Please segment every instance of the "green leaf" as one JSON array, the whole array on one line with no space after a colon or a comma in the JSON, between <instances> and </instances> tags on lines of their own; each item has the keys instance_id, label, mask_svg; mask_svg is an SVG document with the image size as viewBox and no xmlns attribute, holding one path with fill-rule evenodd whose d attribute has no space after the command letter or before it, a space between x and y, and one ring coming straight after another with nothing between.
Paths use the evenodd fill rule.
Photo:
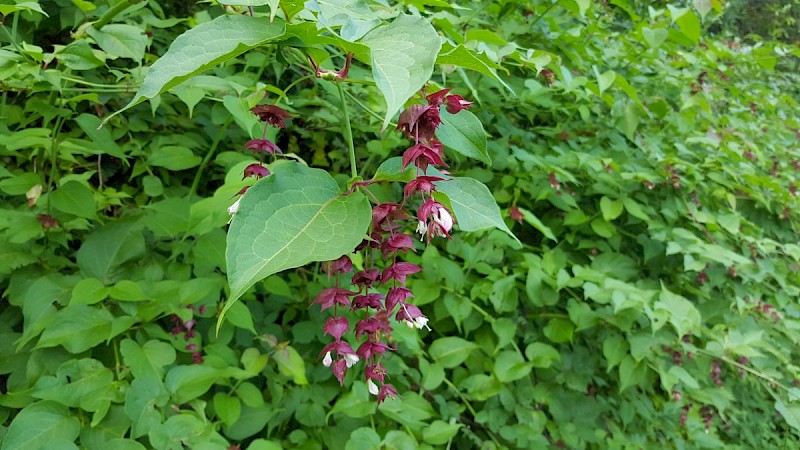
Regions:
<instances>
[{"instance_id":1,"label":"green leaf","mask_svg":"<svg viewBox=\"0 0 800 450\"><path fill-rule=\"evenodd\" d=\"M90 305L100 302L108 296L108 288L99 280L95 278L86 278L77 283L73 289L70 304L83 304Z\"/></svg>"},{"instance_id":2,"label":"green leaf","mask_svg":"<svg viewBox=\"0 0 800 450\"><path fill-rule=\"evenodd\" d=\"M694 42L696 43L700 38L701 34L701 24L696 14L692 11L689 11L682 15L675 21L683 34Z\"/></svg>"},{"instance_id":3,"label":"green leaf","mask_svg":"<svg viewBox=\"0 0 800 450\"><path fill-rule=\"evenodd\" d=\"M6 4L0 5L0 14L7 16L14 12L21 11L34 11L48 17L50 16L43 10L38 2L19 2L12 5Z\"/></svg>"},{"instance_id":4,"label":"green leaf","mask_svg":"<svg viewBox=\"0 0 800 450\"><path fill-rule=\"evenodd\" d=\"M153 166L162 167L174 171L184 170L195 167L200 164L202 158L194 154L189 148L182 146L164 146L155 148L147 160L148 165Z\"/></svg>"},{"instance_id":5,"label":"green leaf","mask_svg":"<svg viewBox=\"0 0 800 450\"><path fill-rule=\"evenodd\" d=\"M777 400L774 405L775 409L781 416L786 422L788 425L797 431L800 431L800 406L792 405L786 405L782 400Z\"/></svg>"},{"instance_id":6,"label":"green leaf","mask_svg":"<svg viewBox=\"0 0 800 450\"><path fill-rule=\"evenodd\" d=\"M391 24L377 28L369 33L361 40L361 44L370 47L373 76L386 101L387 109L382 128L386 128L394 115L402 108L406 101L416 94L432 76L434 63L441 46L441 39L436 31L426 19L403 14L397 17Z\"/></svg>"},{"instance_id":7,"label":"green leaf","mask_svg":"<svg viewBox=\"0 0 800 450\"><path fill-rule=\"evenodd\" d=\"M141 61L144 57L148 39L141 27L124 24L110 24L104 26L99 30L92 27L87 28L87 32L97 43L100 48L113 58L119 57L132 59L136 61Z\"/></svg>"},{"instance_id":8,"label":"green leaf","mask_svg":"<svg viewBox=\"0 0 800 450\"><path fill-rule=\"evenodd\" d=\"M610 222L619 217L622 213L624 206L622 200L612 200L604 195L600 201L600 208L602 213L603 219Z\"/></svg>"},{"instance_id":9,"label":"green leaf","mask_svg":"<svg viewBox=\"0 0 800 450\"><path fill-rule=\"evenodd\" d=\"M77 305L70 305L56 313L53 320L41 335L37 348L45 348L60 345L73 354L82 352L96 346L110 337L111 329L111 324L114 319L110 312L105 309L79 304Z\"/></svg>"},{"instance_id":10,"label":"green leaf","mask_svg":"<svg viewBox=\"0 0 800 450\"><path fill-rule=\"evenodd\" d=\"M487 142L486 135L482 123L475 115L468 111L464 110L456 114L451 114L442 106L440 116L441 114L442 123L436 131L436 135L445 146L467 157L477 159L488 165L492 164L486 148Z\"/></svg>"},{"instance_id":11,"label":"green leaf","mask_svg":"<svg viewBox=\"0 0 800 450\"><path fill-rule=\"evenodd\" d=\"M141 227L138 223L117 222L105 226L95 231L85 239L76 254L77 265L85 275L96 278L107 284L111 282L114 277L116 267L126 262L139 257L144 254L145 248L144 236L138 231Z\"/></svg>"},{"instance_id":12,"label":"green leaf","mask_svg":"<svg viewBox=\"0 0 800 450\"><path fill-rule=\"evenodd\" d=\"M359 381L353 383L351 391L344 394L339 397L328 415L329 416L335 413L340 413L352 418L359 418L369 416L375 412L375 399L370 397L366 383Z\"/></svg>"},{"instance_id":13,"label":"green leaf","mask_svg":"<svg viewBox=\"0 0 800 450\"><path fill-rule=\"evenodd\" d=\"M24 408L19 412L11 423L3 440L0 450L24 450L46 448L51 448L53 442L74 441L80 433L80 423L77 417L71 414L68 408L51 401L43 401Z\"/></svg>"},{"instance_id":14,"label":"green leaf","mask_svg":"<svg viewBox=\"0 0 800 450\"><path fill-rule=\"evenodd\" d=\"M489 189L483 184L475 179L464 177L458 177L435 183L437 191L446 195L460 229L467 232L496 228L506 233L516 241L517 248L521 248L521 244L504 222L499 209Z\"/></svg>"},{"instance_id":15,"label":"green leaf","mask_svg":"<svg viewBox=\"0 0 800 450\"><path fill-rule=\"evenodd\" d=\"M557 243L557 239L551 229L542 223L540 219L532 212L526 209L522 208L518 208L523 215L523 219L527 223L532 226L540 232L547 238Z\"/></svg>"},{"instance_id":16,"label":"green leaf","mask_svg":"<svg viewBox=\"0 0 800 450\"><path fill-rule=\"evenodd\" d=\"M272 355L273 360L276 362L281 373L287 376L290 376L294 382L299 385L304 385L308 384L306 376L306 371L304 361L297 351L292 346L285 346L282 348L278 348Z\"/></svg>"},{"instance_id":17,"label":"green leaf","mask_svg":"<svg viewBox=\"0 0 800 450\"><path fill-rule=\"evenodd\" d=\"M508 383L524 377L528 375L532 368L532 364L525 361L523 357L516 351L510 350L499 353L495 360L494 373L498 380L504 383Z\"/></svg>"},{"instance_id":18,"label":"green leaf","mask_svg":"<svg viewBox=\"0 0 800 450\"><path fill-rule=\"evenodd\" d=\"M171 369L167 373L165 382L167 390L173 395L178 404L183 404L204 394L209 390L213 383L222 377L221 371L212 367L201 365L190 365L186 366L178 366Z\"/></svg>"},{"instance_id":19,"label":"green leaf","mask_svg":"<svg viewBox=\"0 0 800 450\"><path fill-rule=\"evenodd\" d=\"M542 368L548 368L552 366L553 362L559 361L561 360L561 356L557 349L547 344L538 342L535 342L528 345L525 350L525 356L530 360L533 367Z\"/></svg>"},{"instance_id":20,"label":"green leaf","mask_svg":"<svg viewBox=\"0 0 800 450\"><path fill-rule=\"evenodd\" d=\"M489 76L501 83L508 90L513 93L513 91L497 74L497 69L508 71L498 64L493 61L484 53L478 53L461 45L453 47L450 43L445 42L442 46L441 53L437 56L436 63L443 64L454 65L479 72Z\"/></svg>"},{"instance_id":21,"label":"green leaf","mask_svg":"<svg viewBox=\"0 0 800 450\"><path fill-rule=\"evenodd\" d=\"M91 47L87 39L75 41L66 46L54 45L56 59L68 68L74 70L89 70L94 69L103 65L105 61L97 54L102 52L97 51Z\"/></svg>"},{"instance_id":22,"label":"green leaf","mask_svg":"<svg viewBox=\"0 0 800 450\"><path fill-rule=\"evenodd\" d=\"M214 409L218 417L228 426L230 426L238 420L240 416L242 408L241 402L238 398L230 396L221 392L219 392L214 395L213 399Z\"/></svg>"},{"instance_id":23,"label":"green leaf","mask_svg":"<svg viewBox=\"0 0 800 450\"><path fill-rule=\"evenodd\" d=\"M254 335L257 334L255 330L252 315L248 307L240 302L235 302L226 310L227 312L225 319L233 325L240 328L251 331Z\"/></svg>"},{"instance_id":24,"label":"green leaf","mask_svg":"<svg viewBox=\"0 0 800 450\"><path fill-rule=\"evenodd\" d=\"M355 430L351 433L350 437L345 446L345 450L369 450L379 448L381 441L380 437L376 431L369 427L362 427Z\"/></svg>"},{"instance_id":25,"label":"green leaf","mask_svg":"<svg viewBox=\"0 0 800 450\"><path fill-rule=\"evenodd\" d=\"M436 340L430 345L429 352L432 358L442 366L446 368L452 368L461 364L478 345L459 337L452 336L440 338Z\"/></svg>"},{"instance_id":26,"label":"green leaf","mask_svg":"<svg viewBox=\"0 0 800 450\"><path fill-rule=\"evenodd\" d=\"M443 445L447 443L457 434L461 426L461 424L445 422L441 420L436 420L423 430L423 440L427 443L434 445Z\"/></svg>"},{"instance_id":27,"label":"green leaf","mask_svg":"<svg viewBox=\"0 0 800 450\"><path fill-rule=\"evenodd\" d=\"M326 28L335 34L334 28L340 28L338 35L346 41L353 42L361 38L381 23L380 19L369 7L365 0L310 0L304 3L306 9L317 13L318 26Z\"/></svg>"},{"instance_id":28,"label":"green leaf","mask_svg":"<svg viewBox=\"0 0 800 450\"><path fill-rule=\"evenodd\" d=\"M93 191L84 184L77 181L69 181L54 191L51 195L51 203L53 207L63 212L87 219L92 219L96 218L96 205Z\"/></svg>"},{"instance_id":29,"label":"green leaf","mask_svg":"<svg viewBox=\"0 0 800 450\"><path fill-rule=\"evenodd\" d=\"M574 324L570 321L565 319L556 318L550 320L543 330L544 335L553 342L558 343L571 342L575 328Z\"/></svg>"},{"instance_id":30,"label":"green leaf","mask_svg":"<svg viewBox=\"0 0 800 450\"><path fill-rule=\"evenodd\" d=\"M120 352L126 365L127 365L136 379L148 379L161 380L164 373L164 367L176 361L176 353L173 346L161 341L153 340L147 342L142 346L130 339L124 339L120 344Z\"/></svg>"},{"instance_id":31,"label":"green leaf","mask_svg":"<svg viewBox=\"0 0 800 450\"><path fill-rule=\"evenodd\" d=\"M688 333L699 328L701 324L701 316L694 304L687 299L671 292L662 286L662 290L658 300L654 306L654 314L662 313L668 317L668 321L672 324L675 329L678 336L683 336Z\"/></svg>"},{"instance_id":32,"label":"green leaf","mask_svg":"<svg viewBox=\"0 0 800 450\"><path fill-rule=\"evenodd\" d=\"M332 260L352 251L362 241L371 222L371 208L368 199L358 192L343 196L336 182L327 172L290 161L280 161L270 167L272 174L258 182L246 192L229 229L226 253L230 294L222 314L251 286L258 281L280 271L301 266L310 262Z\"/></svg>"},{"instance_id":33,"label":"green leaf","mask_svg":"<svg viewBox=\"0 0 800 450\"><path fill-rule=\"evenodd\" d=\"M179 36L170 46L169 50L151 66L144 81L131 102L122 109L107 117L103 123L107 122L112 117L148 99L154 98L167 90L200 73L235 57L249 50L279 38L285 33L285 22L279 19L271 23L267 17L253 17L246 15L223 15L209 22L202 23Z\"/></svg>"},{"instance_id":34,"label":"green leaf","mask_svg":"<svg viewBox=\"0 0 800 450\"><path fill-rule=\"evenodd\" d=\"M620 363L624 357L628 354L629 344L622 336L616 334L608 337L603 343L603 355L606 361L608 371Z\"/></svg>"},{"instance_id":35,"label":"green leaf","mask_svg":"<svg viewBox=\"0 0 800 450\"><path fill-rule=\"evenodd\" d=\"M652 49L656 49L660 47L666 40L668 36L668 31L664 28L658 28L654 29L647 27L643 27L641 31L643 37L648 44Z\"/></svg>"}]
</instances>

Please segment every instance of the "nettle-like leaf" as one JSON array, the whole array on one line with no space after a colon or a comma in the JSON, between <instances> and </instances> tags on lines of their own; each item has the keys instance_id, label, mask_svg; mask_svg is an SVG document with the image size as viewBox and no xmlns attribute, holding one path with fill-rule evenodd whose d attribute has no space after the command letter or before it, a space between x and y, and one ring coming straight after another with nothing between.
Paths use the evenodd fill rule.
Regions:
<instances>
[{"instance_id":1,"label":"nettle-like leaf","mask_svg":"<svg viewBox=\"0 0 800 450\"><path fill-rule=\"evenodd\" d=\"M447 147L465 156L479 160L488 165L492 164L488 154L486 133L481 122L475 115L468 111L461 111L456 114L452 114L448 112L442 107L441 116L442 122L436 133L437 138Z\"/></svg>"},{"instance_id":2,"label":"nettle-like leaf","mask_svg":"<svg viewBox=\"0 0 800 450\"><path fill-rule=\"evenodd\" d=\"M441 40L437 32L425 18L401 15L390 24L376 29L367 34L360 42L371 50L371 64L375 81L386 101L387 109L382 128L387 126L394 115L402 108L406 101L418 92L429 80L433 72L433 67L441 46Z\"/></svg>"},{"instance_id":3,"label":"nettle-like leaf","mask_svg":"<svg viewBox=\"0 0 800 450\"><path fill-rule=\"evenodd\" d=\"M226 253L230 294L222 314L253 284L277 272L302 266L310 262L332 260L352 251L364 238L371 220L371 210L368 200L363 194L356 192L345 196L334 179L325 170L313 169L294 161L279 161L270 166L271 175L261 180L248 190L241 200L239 209L232 221L228 234Z\"/></svg>"},{"instance_id":4,"label":"nettle-like leaf","mask_svg":"<svg viewBox=\"0 0 800 450\"><path fill-rule=\"evenodd\" d=\"M198 74L233 58L249 50L279 38L285 34L285 22L279 19L270 22L269 18L238 15L224 15L206 23L201 24L187 31L175 39L166 53L150 67L146 78L134 97L125 107L106 118L104 123L114 116L160 94Z\"/></svg>"}]
</instances>

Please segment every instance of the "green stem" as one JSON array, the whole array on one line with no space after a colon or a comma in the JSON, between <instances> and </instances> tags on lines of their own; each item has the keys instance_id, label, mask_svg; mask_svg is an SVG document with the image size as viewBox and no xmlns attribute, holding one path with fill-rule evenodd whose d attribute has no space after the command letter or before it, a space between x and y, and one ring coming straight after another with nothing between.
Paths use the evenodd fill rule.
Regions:
<instances>
[{"instance_id":1,"label":"green stem","mask_svg":"<svg viewBox=\"0 0 800 450\"><path fill-rule=\"evenodd\" d=\"M196 192L205 167L209 162L216 150L228 127L234 118L230 115L223 124L216 136L215 139L198 168L190 190L188 198L191 200Z\"/></svg>"},{"instance_id":2,"label":"green stem","mask_svg":"<svg viewBox=\"0 0 800 450\"><path fill-rule=\"evenodd\" d=\"M288 100L287 95L290 89L302 82L306 80L315 78L315 75L306 75L294 81L283 90L283 92L275 102L275 104L279 104L283 98Z\"/></svg>"},{"instance_id":3,"label":"green stem","mask_svg":"<svg viewBox=\"0 0 800 450\"><path fill-rule=\"evenodd\" d=\"M351 173L351 177L354 179L358 177L358 175L354 145L350 119L344 91L340 82L336 82L336 84L342 106L342 110L344 122L344 129L345 139L348 144Z\"/></svg>"},{"instance_id":4,"label":"green stem","mask_svg":"<svg viewBox=\"0 0 800 450\"><path fill-rule=\"evenodd\" d=\"M82 79L63 75L62 74L61 79L75 83L87 86L109 89L119 90L122 87L118 84L102 84L90 82ZM129 85L126 89L138 88L138 85Z\"/></svg>"},{"instance_id":5,"label":"green stem","mask_svg":"<svg viewBox=\"0 0 800 450\"><path fill-rule=\"evenodd\" d=\"M542 14L538 15L534 20L528 27L531 28L535 25L552 9L559 3L557 2L553 2L544 10Z\"/></svg>"},{"instance_id":6,"label":"green stem","mask_svg":"<svg viewBox=\"0 0 800 450\"><path fill-rule=\"evenodd\" d=\"M97 30L100 30L104 26L110 22L116 16L124 10L133 5L143 0L122 0L113 6L107 11L91 26Z\"/></svg>"}]
</instances>

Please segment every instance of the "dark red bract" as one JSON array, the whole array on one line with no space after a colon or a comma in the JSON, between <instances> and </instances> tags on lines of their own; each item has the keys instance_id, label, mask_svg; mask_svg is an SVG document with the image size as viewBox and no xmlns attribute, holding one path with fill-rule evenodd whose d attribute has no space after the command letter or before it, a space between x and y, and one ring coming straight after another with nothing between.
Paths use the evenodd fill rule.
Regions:
<instances>
[{"instance_id":1,"label":"dark red bract","mask_svg":"<svg viewBox=\"0 0 800 450\"><path fill-rule=\"evenodd\" d=\"M258 105L250 109L250 111L257 115L260 121L264 122L276 127L285 128L285 124L284 119L288 119L292 117L286 110L274 105Z\"/></svg>"}]
</instances>

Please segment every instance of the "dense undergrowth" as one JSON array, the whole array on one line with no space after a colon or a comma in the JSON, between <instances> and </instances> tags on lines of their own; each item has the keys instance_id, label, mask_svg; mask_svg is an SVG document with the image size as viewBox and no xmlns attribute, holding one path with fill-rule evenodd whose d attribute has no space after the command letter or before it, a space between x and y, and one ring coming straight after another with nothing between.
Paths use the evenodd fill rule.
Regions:
<instances>
[{"instance_id":1,"label":"dense undergrowth","mask_svg":"<svg viewBox=\"0 0 800 450\"><path fill-rule=\"evenodd\" d=\"M734 37L719 27L721 2L560 1L447 3L438 1L376 2L254 2L256 15L287 17L292 31L170 89L167 93L110 118L133 98L149 68L180 34L223 14L247 13L247 8L143 2L101 5L75 0L1 5L0 64L0 286L4 291L0 314L0 448L172 449L177 448L543 448L792 448L800 445L800 354L800 247L797 236L800 145L798 49L785 44ZM258 159L242 147L262 130L248 109L264 99L291 112L290 127L268 136L290 157L329 171L344 186L350 170L337 86L313 76L307 53L329 69L341 68L347 51L357 50L346 85L360 175L366 179L409 144L391 127L381 132L387 104L374 84L370 62L351 41L402 12L426 18L444 39L430 85L456 87L488 134L486 164L448 150L449 173L486 183L521 245L501 230L460 233L418 247L406 259L424 269L407 283L431 330L396 327L391 345L398 350L383 361L400 395L377 406L360 373L350 374L341 387L319 358L325 314L309 304L331 282L316 263L268 277L231 305L217 334L216 319L228 295L226 257L227 210L242 187L241 170ZM372 193L383 200L399 193L400 185L375 184ZM346 40L319 37L323 23Z\"/></svg>"}]
</instances>

